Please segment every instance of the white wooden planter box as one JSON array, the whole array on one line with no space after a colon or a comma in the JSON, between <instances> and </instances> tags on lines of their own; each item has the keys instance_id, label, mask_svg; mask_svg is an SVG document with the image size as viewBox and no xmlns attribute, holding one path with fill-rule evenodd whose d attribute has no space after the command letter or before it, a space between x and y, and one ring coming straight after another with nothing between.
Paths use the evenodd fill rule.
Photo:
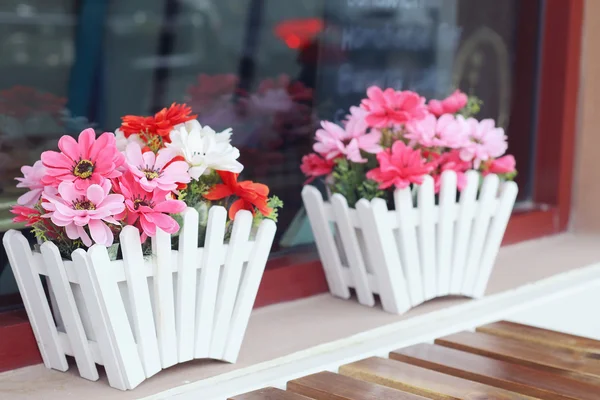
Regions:
<instances>
[{"instance_id":1,"label":"white wooden planter box","mask_svg":"<svg viewBox=\"0 0 600 400\"><path fill-rule=\"evenodd\" d=\"M209 212L205 246L198 249L198 213L190 207L184 212L178 250L171 250L171 237L159 229L152 241L153 256L143 257L138 230L131 226L124 227L120 237L123 260L110 261L106 246L95 245L87 251L80 249L72 253L72 261L63 260L56 246L49 241L41 245L41 253L31 251L30 245L21 233L13 230L6 233L3 241L46 368L64 371L68 369L66 355L74 356L80 375L89 380L99 380L96 364L104 365L109 384L121 390L132 389L164 368L196 358L211 358L232 362L236 361L276 230L275 222L264 219L255 236L251 241L252 214L242 210L236 215L229 243L224 242L226 211L223 207L212 207ZM52 305L47 301L40 276L47 277ZM53 319L52 304L56 307Z\"/></svg>"},{"instance_id":2,"label":"white wooden planter box","mask_svg":"<svg viewBox=\"0 0 600 400\"><path fill-rule=\"evenodd\" d=\"M416 206L411 188L397 190L394 194L395 210L389 210L384 199L359 200L355 209L349 208L345 196L333 194L330 202L324 201L320 192L314 186L305 186L302 195L330 290L333 295L344 298L350 298L349 288L354 288L359 302L372 307L375 303L374 295L379 294L384 310L393 313L402 313L426 300L451 294L472 297L483 297L518 191L516 182L500 182L497 175L486 176L479 191L480 175L475 171L467 172L467 184L457 201L457 177L453 171L445 171L442 176L441 188L437 206L433 180L429 175L416 190Z\"/></svg>"}]
</instances>

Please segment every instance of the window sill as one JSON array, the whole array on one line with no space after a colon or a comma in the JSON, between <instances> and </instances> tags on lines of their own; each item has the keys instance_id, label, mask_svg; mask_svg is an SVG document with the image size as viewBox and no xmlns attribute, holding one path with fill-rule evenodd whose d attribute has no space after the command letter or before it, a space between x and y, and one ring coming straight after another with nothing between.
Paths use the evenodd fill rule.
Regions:
<instances>
[{"instance_id":1,"label":"window sill","mask_svg":"<svg viewBox=\"0 0 600 400\"><path fill-rule=\"evenodd\" d=\"M395 329L403 328L403 340L408 340L417 332L461 330L471 321L467 315L478 316L478 322L487 318L500 319L514 308L527 308L544 297L551 296L589 283L599 276L599 267L582 268L600 261L600 253L597 249L600 236L562 235L540 239L502 248L484 300L472 301L462 298L443 298L426 303L401 316L384 313L379 307L371 308L361 306L354 301L346 301L334 298L326 294L292 302L261 308L253 312L238 364L230 364L201 360L174 367L158 374L130 392L120 392L107 386L104 376L101 382L90 382L78 377L75 365L66 373L46 370L42 364L0 374L0 394L10 395L14 399L54 398L61 399L100 399L108 397L119 399L141 398L169 391L169 395L190 394L197 390L222 390L224 385L219 389L219 382L244 381L246 386L262 383L249 378L265 373L273 379L274 375L286 373L305 364L309 360L343 348L369 346L378 341L363 339L370 335L389 333ZM324 368L324 358L314 368Z\"/></svg>"}]
</instances>

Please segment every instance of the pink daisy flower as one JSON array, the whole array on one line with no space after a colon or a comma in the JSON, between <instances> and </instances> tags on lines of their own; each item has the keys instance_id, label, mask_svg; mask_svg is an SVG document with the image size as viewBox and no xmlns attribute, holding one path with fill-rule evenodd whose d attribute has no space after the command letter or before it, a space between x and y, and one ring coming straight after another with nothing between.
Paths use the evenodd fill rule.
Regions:
<instances>
[{"instance_id":1,"label":"pink daisy flower","mask_svg":"<svg viewBox=\"0 0 600 400\"><path fill-rule=\"evenodd\" d=\"M424 118L428 113L424 98L412 91L399 91L389 88L383 91L377 86L372 86L367 89L367 94L368 98L362 100L361 107L367 111L366 122L369 126L376 128L386 128L395 127L411 120Z\"/></svg>"},{"instance_id":2,"label":"pink daisy flower","mask_svg":"<svg viewBox=\"0 0 600 400\"><path fill-rule=\"evenodd\" d=\"M120 225L113 215L123 212L125 207L123 195L117 194L110 194L112 183L108 180L104 180L101 185L91 184L83 191L77 190L75 182L63 181L58 185L58 195L52 194L48 191L44 191L42 206L48 213L42 216L50 219L57 226L64 227L67 235L71 240L81 239L84 245L91 246L93 242L107 246L112 245L114 238L113 233L106 223ZM89 235L85 228L89 229Z\"/></svg>"},{"instance_id":3,"label":"pink daisy flower","mask_svg":"<svg viewBox=\"0 0 600 400\"><path fill-rule=\"evenodd\" d=\"M443 100L430 100L428 104L428 108L431 113L438 117L444 114L452 114L456 113L466 106L468 102L468 98L467 95L459 90L457 90L449 96Z\"/></svg>"},{"instance_id":4,"label":"pink daisy flower","mask_svg":"<svg viewBox=\"0 0 600 400\"><path fill-rule=\"evenodd\" d=\"M488 159L500 157L505 153L508 147L507 138L502 128L496 127L493 119L486 119L479 121L473 118L469 118L466 122L468 126L468 143L461 149L460 156L463 161L473 161L474 168L478 169L482 161L487 161ZM464 118L457 116L459 120Z\"/></svg>"},{"instance_id":5,"label":"pink daisy flower","mask_svg":"<svg viewBox=\"0 0 600 400\"><path fill-rule=\"evenodd\" d=\"M187 205L182 201L172 199L172 192L156 189L152 192L147 192L135 178L132 173L127 173L118 179L119 192L125 197L125 202L126 210L116 218L120 219L125 219L126 225L133 225L139 220L139 228L141 231L141 241L144 242L147 238L155 236L157 227L170 234L176 233L179 229L179 225L172 217L166 214L175 214L183 212Z\"/></svg>"},{"instance_id":6,"label":"pink daisy flower","mask_svg":"<svg viewBox=\"0 0 600 400\"><path fill-rule=\"evenodd\" d=\"M34 207L39 200L44 189L44 186L42 180L46 173L46 169L41 161L37 160L33 166L24 166L20 169L23 174L23 178L15 178L18 182L17 187L22 188L28 188L31 190L16 199L18 204L27 207Z\"/></svg>"},{"instance_id":7,"label":"pink daisy flower","mask_svg":"<svg viewBox=\"0 0 600 400\"><path fill-rule=\"evenodd\" d=\"M411 183L420 184L423 182L423 177L431 171L432 167L425 162L420 150L414 150L401 141L396 141L391 148L377 154L377 159L379 163L379 167L369 171L366 175L367 178L380 183L379 188L384 189L394 186L397 188L407 188Z\"/></svg>"},{"instance_id":8,"label":"pink daisy flower","mask_svg":"<svg viewBox=\"0 0 600 400\"><path fill-rule=\"evenodd\" d=\"M124 162L124 156L117 150L115 136L111 133L104 133L96 139L94 129L88 128L80 133L78 140L66 135L62 136L58 143L61 152L51 151L42 152L41 159L47 170L47 174L41 181L46 185L51 185L56 187L63 181L73 182L77 190L84 190L93 184L101 184L107 178L116 178L122 174L118 169Z\"/></svg>"},{"instance_id":9,"label":"pink daisy flower","mask_svg":"<svg viewBox=\"0 0 600 400\"><path fill-rule=\"evenodd\" d=\"M407 132L405 137L422 146L427 147L442 147L454 149L460 148L467 145L469 141L468 132L468 127L464 119L458 119L453 115L449 114L445 114L438 118L431 114L422 119L410 121L406 125Z\"/></svg>"},{"instance_id":10,"label":"pink daisy flower","mask_svg":"<svg viewBox=\"0 0 600 400\"><path fill-rule=\"evenodd\" d=\"M178 158L176 153L170 149L166 148L159 150L157 154L151 151L147 151L143 153L139 145L135 143L131 143L127 146L126 155L126 159L128 168L144 190L151 192L157 189L164 191L172 191L177 189L179 183L188 183L191 179L188 172L189 166L187 162L182 159Z\"/></svg>"}]
</instances>

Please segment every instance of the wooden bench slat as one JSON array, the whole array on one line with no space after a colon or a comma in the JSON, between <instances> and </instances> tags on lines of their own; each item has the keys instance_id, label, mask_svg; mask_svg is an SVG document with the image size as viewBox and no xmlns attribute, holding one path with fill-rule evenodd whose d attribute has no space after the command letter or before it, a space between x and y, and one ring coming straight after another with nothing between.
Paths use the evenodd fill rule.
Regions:
<instances>
[{"instance_id":1,"label":"wooden bench slat","mask_svg":"<svg viewBox=\"0 0 600 400\"><path fill-rule=\"evenodd\" d=\"M372 357L340 367L340 373L358 379L371 382L418 395L435 400L464 399L475 399L482 398L501 400L515 400L532 399L530 397L491 386L438 372L398 361L376 357Z\"/></svg>"},{"instance_id":2,"label":"wooden bench slat","mask_svg":"<svg viewBox=\"0 0 600 400\"><path fill-rule=\"evenodd\" d=\"M443 338L437 339L436 344L509 362L528 366L567 376L585 382L600 385L600 360L586 358L582 353L567 349L549 348L545 346L528 342L522 342L517 340L480 333L466 332L461 332Z\"/></svg>"},{"instance_id":3,"label":"wooden bench slat","mask_svg":"<svg viewBox=\"0 0 600 400\"><path fill-rule=\"evenodd\" d=\"M474 381L545 400L597 400L600 388L596 386L570 379L566 377L537 369L494 359L437 345L427 344L419 344L391 352L389 358L458 377Z\"/></svg>"},{"instance_id":4,"label":"wooden bench slat","mask_svg":"<svg viewBox=\"0 0 600 400\"><path fill-rule=\"evenodd\" d=\"M475 330L479 332L504 337L510 338L526 342L530 342L551 347L569 349L586 353L589 358L600 359L600 341L588 338L549 330L507 321L500 321L479 327Z\"/></svg>"},{"instance_id":5,"label":"wooden bench slat","mask_svg":"<svg viewBox=\"0 0 600 400\"><path fill-rule=\"evenodd\" d=\"M288 382L287 390L318 400L424 400L423 397L403 392L383 386L355 379L345 376L329 372L322 372Z\"/></svg>"},{"instance_id":6,"label":"wooden bench slat","mask_svg":"<svg viewBox=\"0 0 600 400\"><path fill-rule=\"evenodd\" d=\"M272 387L261 389L251 392L233 397L227 400L310 400L307 397Z\"/></svg>"}]
</instances>

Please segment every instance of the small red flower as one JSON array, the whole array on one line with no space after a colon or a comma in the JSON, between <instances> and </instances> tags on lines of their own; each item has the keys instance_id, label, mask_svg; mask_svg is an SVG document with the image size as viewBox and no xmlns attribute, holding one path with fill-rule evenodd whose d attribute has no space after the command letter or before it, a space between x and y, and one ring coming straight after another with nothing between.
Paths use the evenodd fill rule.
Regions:
<instances>
[{"instance_id":1,"label":"small red flower","mask_svg":"<svg viewBox=\"0 0 600 400\"><path fill-rule=\"evenodd\" d=\"M164 108L153 116L141 116L127 115L122 118L121 130L126 138L133 134L139 134L142 139L149 143L152 139L152 135L159 135L163 142L170 142L169 134L173 130L174 126L197 118L197 115L191 115L192 111L190 107L185 104L178 104L174 103L168 108Z\"/></svg>"},{"instance_id":2,"label":"small red flower","mask_svg":"<svg viewBox=\"0 0 600 400\"><path fill-rule=\"evenodd\" d=\"M328 160L323 158L317 154L311 153L312 154L305 155L302 159L301 170L308 179L304 182L307 184L311 182L318 177L328 175L331 173L335 165L334 160Z\"/></svg>"},{"instance_id":3,"label":"small red flower","mask_svg":"<svg viewBox=\"0 0 600 400\"><path fill-rule=\"evenodd\" d=\"M36 209L28 207L16 205L11 208L10 212L15 215L12 222L19 223L25 222L26 226L31 226L41 221L42 220L40 211Z\"/></svg>"},{"instance_id":4,"label":"small red flower","mask_svg":"<svg viewBox=\"0 0 600 400\"><path fill-rule=\"evenodd\" d=\"M367 178L380 183L379 188L386 189L392 186L402 189L408 187L411 183L420 184L423 182L423 177L431 172L432 166L426 163L426 161L423 157L420 150L415 150L407 146L400 140L394 143L392 147L377 154L377 159L379 163L379 167L371 170L366 174Z\"/></svg>"},{"instance_id":5,"label":"small red flower","mask_svg":"<svg viewBox=\"0 0 600 400\"><path fill-rule=\"evenodd\" d=\"M223 183L215 185L204 197L209 200L220 200L233 195L239 197L229 208L229 218L233 220L237 212L242 209L250 211L255 215L255 207L265 216L271 215L272 210L268 205L268 200L269 188L265 185L249 181L237 182L239 174L226 171L218 171Z\"/></svg>"},{"instance_id":6,"label":"small red flower","mask_svg":"<svg viewBox=\"0 0 600 400\"><path fill-rule=\"evenodd\" d=\"M444 171L451 170L455 172L457 177L457 187L460 192L465 188L467 181L466 172L472 168L472 163L463 161L460 157L460 153L457 149L452 151L441 154L432 152L424 152L425 157L431 161L429 165L433 168L431 174L434 179L435 192L438 193L441 187L441 176Z\"/></svg>"}]
</instances>

